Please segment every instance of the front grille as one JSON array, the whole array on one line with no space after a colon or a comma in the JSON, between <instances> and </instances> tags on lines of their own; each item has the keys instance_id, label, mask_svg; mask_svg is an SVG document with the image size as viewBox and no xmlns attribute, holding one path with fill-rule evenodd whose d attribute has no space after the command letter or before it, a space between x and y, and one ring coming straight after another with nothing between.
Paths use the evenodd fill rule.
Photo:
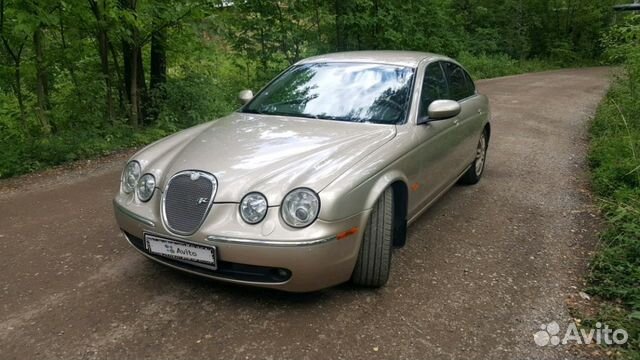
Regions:
<instances>
[{"instance_id":1,"label":"front grille","mask_svg":"<svg viewBox=\"0 0 640 360\"><path fill-rule=\"evenodd\" d=\"M189 235L195 232L202 224L210 209L217 190L217 181L213 175L207 173L196 171L186 171L175 174L169 181L166 187L163 200L163 210L165 223L170 230L178 234L185 235Z\"/></svg>"}]
</instances>

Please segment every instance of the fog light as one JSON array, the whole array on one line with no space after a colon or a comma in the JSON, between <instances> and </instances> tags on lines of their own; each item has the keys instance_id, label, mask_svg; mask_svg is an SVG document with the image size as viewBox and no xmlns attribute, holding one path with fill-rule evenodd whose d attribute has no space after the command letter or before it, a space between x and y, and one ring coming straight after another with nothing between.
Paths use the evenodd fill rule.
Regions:
<instances>
[{"instance_id":1,"label":"fog light","mask_svg":"<svg viewBox=\"0 0 640 360\"><path fill-rule=\"evenodd\" d=\"M289 276L288 271L287 271L283 269L278 269L277 272L278 276L283 277L283 278L288 276L288 274Z\"/></svg>"},{"instance_id":2,"label":"fog light","mask_svg":"<svg viewBox=\"0 0 640 360\"><path fill-rule=\"evenodd\" d=\"M275 268L271 270L271 276L274 281L281 282L288 280L291 276L291 272L289 270L281 268Z\"/></svg>"}]
</instances>

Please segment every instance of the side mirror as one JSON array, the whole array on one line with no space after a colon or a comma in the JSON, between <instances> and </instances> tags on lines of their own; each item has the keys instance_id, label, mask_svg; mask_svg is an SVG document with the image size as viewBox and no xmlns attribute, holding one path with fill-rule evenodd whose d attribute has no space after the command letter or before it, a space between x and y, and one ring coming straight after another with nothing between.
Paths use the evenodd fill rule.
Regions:
<instances>
[{"instance_id":1,"label":"side mirror","mask_svg":"<svg viewBox=\"0 0 640 360\"><path fill-rule=\"evenodd\" d=\"M431 103L428 108L428 118L419 119L418 124L423 124L429 121L434 121L448 119L457 116L461 112L461 108L460 104L456 101L450 100L436 100Z\"/></svg>"},{"instance_id":2,"label":"side mirror","mask_svg":"<svg viewBox=\"0 0 640 360\"><path fill-rule=\"evenodd\" d=\"M251 101L254 96L252 91L250 90L243 90L239 92L238 98L239 100L242 105L246 104L250 101Z\"/></svg>"}]
</instances>

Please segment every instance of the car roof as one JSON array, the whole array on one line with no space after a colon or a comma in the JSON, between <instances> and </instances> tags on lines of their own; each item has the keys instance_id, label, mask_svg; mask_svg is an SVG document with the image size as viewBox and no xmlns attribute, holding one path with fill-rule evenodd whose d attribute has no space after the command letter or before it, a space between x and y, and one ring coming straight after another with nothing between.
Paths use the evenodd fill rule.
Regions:
<instances>
[{"instance_id":1,"label":"car roof","mask_svg":"<svg viewBox=\"0 0 640 360\"><path fill-rule=\"evenodd\" d=\"M420 62L424 60L453 60L445 56L426 52L404 51L380 50L374 51L359 51L341 52L333 53L311 57L300 61L296 64L320 63L325 62L347 62L370 63L375 63L395 65L410 67L417 67Z\"/></svg>"}]
</instances>

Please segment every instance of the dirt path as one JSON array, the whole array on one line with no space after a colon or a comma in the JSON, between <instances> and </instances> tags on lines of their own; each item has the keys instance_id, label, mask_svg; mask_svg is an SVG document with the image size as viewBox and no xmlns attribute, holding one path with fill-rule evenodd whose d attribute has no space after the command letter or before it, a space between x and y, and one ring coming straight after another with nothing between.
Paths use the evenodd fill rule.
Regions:
<instances>
[{"instance_id":1,"label":"dirt path","mask_svg":"<svg viewBox=\"0 0 640 360\"><path fill-rule=\"evenodd\" d=\"M173 358L276 359L474 359L573 358L563 347L538 348L531 337L542 322L568 320L564 299L578 291L589 253L596 242L597 219L586 189L587 122L608 86L608 69L595 68L541 73L481 81L478 87L491 98L494 116L493 131L486 176L478 186L454 188L410 228L408 246L394 253L392 276L388 286L378 291L359 290L346 285L313 294L299 295L226 285L187 276L147 261L125 243L113 219L111 200L118 185L123 156L112 162L6 183L0 198L0 359L169 359Z\"/></svg>"}]
</instances>

